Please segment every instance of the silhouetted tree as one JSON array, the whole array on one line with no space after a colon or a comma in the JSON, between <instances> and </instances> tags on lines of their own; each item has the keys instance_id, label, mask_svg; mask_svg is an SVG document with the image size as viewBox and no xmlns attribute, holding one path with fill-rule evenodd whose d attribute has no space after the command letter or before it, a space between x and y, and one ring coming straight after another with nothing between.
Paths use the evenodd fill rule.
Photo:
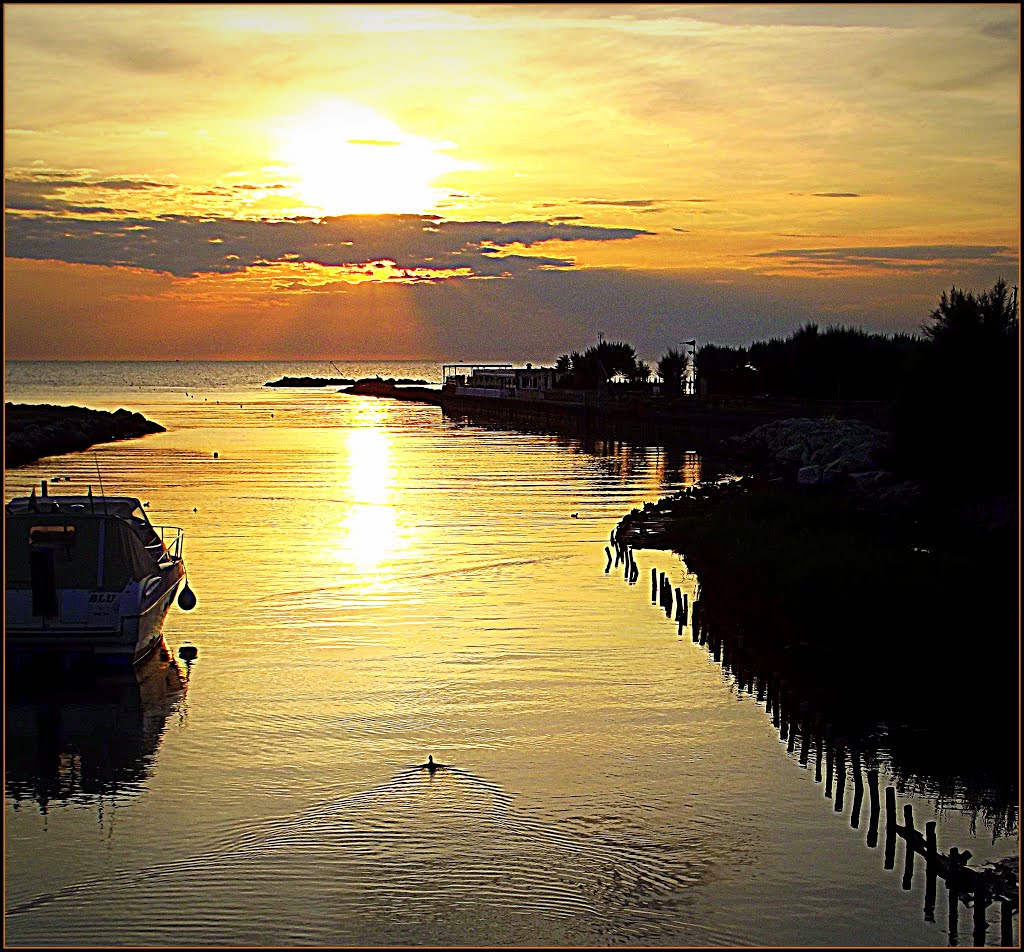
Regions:
<instances>
[{"instance_id":1,"label":"silhouetted tree","mask_svg":"<svg viewBox=\"0 0 1024 952\"><path fill-rule=\"evenodd\" d=\"M637 383L639 384L646 383L651 375L652 369L649 364L641 360L637 360L633 369L628 375L631 383Z\"/></svg>"},{"instance_id":2,"label":"silhouetted tree","mask_svg":"<svg viewBox=\"0 0 1024 952\"><path fill-rule=\"evenodd\" d=\"M555 370L557 375L566 375L570 373L572 368L572 361L569 354L562 354L557 360L555 364Z\"/></svg>"},{"instance_id":3,"label":"silhouetted tree","mask_svg":"<svg viewBox=\"0 0 1024 952\"><path fill-rule=\"evenodd\" d=\"M605 384L618 374L631 379L636 370L636 356L635 349L626 343L603 341L597 345L588 349L582 354L575 352L570 356L571 370L570 386L581 388L595 388Z\"/></svg>"},{"instance_id":4,"label":"silhouetted tree","mask_svg":"<svg viewBox=\"0 0 1024 952\"><path fill-rule=\"evenodd\" d=\"M669 349L659 360L657 366L658 372L664 382L667 392L676 394L680 391L683 377L689 368L689 357L685 352Z\"/></svg>"},{"instance_id":5,"label":"silhouetted tree","mask_svg":"<svg viewBox=\"0 0 1024 952\"><path fill-rule=\"evenodd\" d=\"M831 326L823 331L815 324L806 324L787 339L776 338L751 344L748 349L706 345L697 353L696 368L705 388L711 394L765 395L828 400L864 400L891 401L898 392L912 356L926 343L921 339L904 334L889 336L868 333L861 329Z\"/></svg>"},{"instance_id":6,"label":"silhouetted tree","mask_svg":"<svg viewBox=\"0 0 1024 952\"><path fill-rule=\"evenodd\" d=\"M938 490L955 490L958 496L1010 492L1018 480L1019 399L1018 370L1019 319L1017 290L1009 291L1001 278L990 291L976 295L953 287L948 296L944 291L939 304L922 327L927 342L905 379L905 386L893 406L892 425L895 446L903 467L928 487Z\"/></svg>"}]
</instances>

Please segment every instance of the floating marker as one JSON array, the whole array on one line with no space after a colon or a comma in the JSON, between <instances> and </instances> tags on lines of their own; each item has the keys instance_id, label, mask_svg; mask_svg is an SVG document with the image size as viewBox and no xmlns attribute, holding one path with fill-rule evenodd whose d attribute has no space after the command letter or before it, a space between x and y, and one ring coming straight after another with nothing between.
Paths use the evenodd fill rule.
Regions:
<instances>
[{"instance_id":1,"label":"floating marker","mask_svg":"<svg viewBox=\"0 0 1024 952\"><path fill-rule=\"evenodd\" d=\"M186 579L185 585L178 597L178 604L181 609L187 611L191 610L197 605L197 598L189 586Z\"/></svg>"}]
</instances>

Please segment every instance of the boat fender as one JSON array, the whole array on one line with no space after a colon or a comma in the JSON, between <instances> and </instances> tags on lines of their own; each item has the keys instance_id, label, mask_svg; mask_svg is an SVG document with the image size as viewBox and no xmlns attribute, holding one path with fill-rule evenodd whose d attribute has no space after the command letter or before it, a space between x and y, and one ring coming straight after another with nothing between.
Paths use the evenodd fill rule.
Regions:
<instances>
[{"instance_id":1,"label":"boat fender","mask_svg":"<svg viewBox=\"0 0 1024 952\"><path fill-rule=\"evenodd\" d=\"M178 656L189 664L198 656L198 650L194 645L187 643L180 646Z\"/></svg>"},{"instance_id":2,"label":"boat fender","mask_svg":"<svg viewBox=\"0 0 1024 952\"><path fill-rule=\"evenodd\" d=\"M178 597L178 606L183 610L188 611L194 608L197 603L197 598L186 581L185 585Z\"/></svg>"}]
</instances>

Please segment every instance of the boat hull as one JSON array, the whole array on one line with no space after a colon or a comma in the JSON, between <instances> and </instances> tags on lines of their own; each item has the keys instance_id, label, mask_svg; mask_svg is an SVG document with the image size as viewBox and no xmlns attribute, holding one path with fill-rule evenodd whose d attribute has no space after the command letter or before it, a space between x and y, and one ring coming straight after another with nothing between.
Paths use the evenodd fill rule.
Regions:
<instances>
[{"instance_id":1,"label":"boat hull","mask_svg":"<svg viewBox=\"0 0 1024 952\"><path fill-rule=\"evenodd\" d=\"M16 669L47 656L56 656L68 664L91 662L105 666L125 666L144 661L161 642L164 621L184 576L183 569L160 579L141 606L122 603L120 612L94 616L85 622L33 619L30 624L17 623L26 616L17 593L7 591L7 623L5 629L5 659ZM77 602L91 593L62 592L62 601Z\"/></svg>"}]
</instances>

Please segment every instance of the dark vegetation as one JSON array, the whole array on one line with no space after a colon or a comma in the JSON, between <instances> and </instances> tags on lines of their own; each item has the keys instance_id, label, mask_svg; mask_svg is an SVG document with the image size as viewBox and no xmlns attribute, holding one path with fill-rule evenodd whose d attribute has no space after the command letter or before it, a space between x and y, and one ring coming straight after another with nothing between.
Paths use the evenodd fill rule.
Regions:
<instances>
[{"instance_id":1,"label":"dark vegetation","mask_svg":"<svg viewBox=\"0 0 1024 952\"><path fill-rule=\"evenodd\" d=\"M944 293L929 322L923 326L926 342L909 365L904 383L894 403L892 418L894 442L902 467L922 483L943 492L1008 493L1018 486L1020 453L1019 332L1018 292L999 280L991 290L977 295L954 288L948 296Z\"/></svg>"},{"instance_id":2,"label":"dark vegetation","mask_svg":"<svg viewBox=\"0 0 1024 952\"><path fill-rule=\"evenodd\" d=\"M1019 747L1016 530L1009 527L993 532L951 523L938 512L900 512L846 493L748 479L722 489L705 488L663 501L650 511L625 517L618 535L628 545L678 550L700 580L701 626L714 636L745 647L746 661L759 676L784 681L793 706L805 704L810 715L820 714L837 735L859 750L885 749L905 778L926 777L938 789L970 798L995 822L1016 825L1008 810L1016 803ZM654 536L639 530L654 517L661 530Z\"/></svg>"},{"instance_id":3,"label":"dark vegetation","mask_svg":"<svg viewBox=\"0 0 1024 952\"><path fill-rule=\"evenodd\" d=\"M922 326L920 335L869 333L859 328L806 324L786 339L774 338L737 348L706 343L694 357L701 403L724 397L744 399L752 406L766 406L771 399L848 403L866 401L887 405L893 467L932 491L964 494L1007 493L1016 485L1019 453L1019 324L1017 288L1009 289L1001 278L992 289L976 294L953 287ZM645 384L652 372L628 343L603 341L581 353L562 354L556 363L559 387L582 389L603 388L614 380ZM667 399L680 394L682 381L690 368L687 353L671 349L656 363Z\"/></svg>"},{"instance_id":4,"label":"dark vegetation","mask_svg":"<svg viewBox=\"0 0 1024 952\"><path fill-rule=\"evenodd\" d=\"M123 408L113 412L101 411L74 406L36 405L6 403L4 419L5 427L5 467L24 465L42 457L86 449L95 444L136 437L152 433L164 432L165 427Z\"/></svg>"},{"instance_id":5,"label":"dark vegetation","mask_svg":"<svg viewBox=\"0 0 1024 952\"><path fill-rule=\"evenodd\" d=\"M696 368L703 394L766 396L829 400L888 402L894 466L933 492L956 491L959 495L1008 492L1017 485L1019 452L1019 320L1017 288L1009 289L1001 278L992 289L977 295L954 287L922 326L922 336L870 334L858 329L831 326L824 331L809 323L787 339L774 339L736 348L705 345L696 355Z\"/></svg>"},{"instance_id":6,"label":"dark vegetation","mask_svg":"<svg viewBox=\"0 0 1024 952\"><path fill-rule=\"evenodd\" d=\"M709 394L724 395L767 396L825 400L893 400L898 393L906 368L927 343L920 338L905 334L889 336L869 333L857 328L830 326L823 331L810 322L786 339L776 338L742 347L727 347L710 344L700 348L696 357L696 369L703 386Z\"/></svg>"},{"instance_id":7,"label":"dark vegetation","mask_svg":"<svg viewBox=\"0 0 1024 952\"><path fill-rule=\"evenodd\" d=\"M792 700L818 713L862 751L877 745L888 749L898 776L962 797L1004 829L1015 829L1019 768L1019 516L1014 489L1019 483L1018 293L1001 282L979 295L952 288L922 327L922 337L870 335L841 328L804 327L789 339L745 348L702 347L697 356L697 373L708 391L890 401L891 468L913 479L922 491L913 505L859 495L843 484L807 487L757 474L727 488L704 487L625 518L619 529L626 544L677 550L699 577L702 627L727 640L741 640L755 670L788 684Z\"/></svg>"}]
</instances>

